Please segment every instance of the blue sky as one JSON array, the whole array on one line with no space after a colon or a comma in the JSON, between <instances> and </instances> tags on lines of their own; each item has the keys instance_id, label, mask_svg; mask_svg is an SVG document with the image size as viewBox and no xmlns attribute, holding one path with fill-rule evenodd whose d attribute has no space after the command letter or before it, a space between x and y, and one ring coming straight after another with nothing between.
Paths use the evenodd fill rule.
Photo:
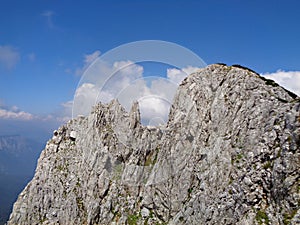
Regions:
<instances>
[{"instance_id":1,"label":"blue sky","mask_svg":"<svg viewBox=\"0 0 300 225\"><path fill-rule=\"evenodd\" d=\"M299 81L300 72L300 1L277 1L243 1L239 0L215 1L168 0L164 1L112 0L97 1L25 0L0 0L0 109L16 118L21 111L29 119L60 114L64 104L72 100L80 78L78 73L86 64L87 57L98 51L102 54L122 44L140 40L162 40L176 43L190 49L197 54L208 64L223 62L229 64L241 64L263 74L268 74L288 85Z\"/></svg>"}]
</instances>

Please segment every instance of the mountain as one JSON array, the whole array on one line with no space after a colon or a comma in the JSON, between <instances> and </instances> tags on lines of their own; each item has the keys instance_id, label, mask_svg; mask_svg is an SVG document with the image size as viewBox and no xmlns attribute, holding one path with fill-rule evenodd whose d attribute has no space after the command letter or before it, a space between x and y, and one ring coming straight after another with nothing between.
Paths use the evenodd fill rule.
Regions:
<instances>
[{"instance_id":1,"label":"mountain","mask_svg":"<svg viewBox=\"0 0 300 225\"><path fill-rule=\"evenodd\" d=\"M215 64L199 70L186 78L179 87L170 110L168 124L160 127L141 126L138 103L134 103L129 113L115 100L108 104L97 104L89 116L74 119L58 129L41 154L34 177L19 196L15 204L8 224L183 224L300 224L299 164L300 156L300 98L281 87L273 81L265 79L249 69L236 65Z\"/></svg>"},{"instance_id":2,"label":"mountain","mask_svg":"<svg viewBox=\"0 0 300 225\"><path fill-rule=\"evenodd\" d=\"M6 135L4 136L0 136L0 174L33 174L36 165L36 161L40 153L39 149L42 149L42 144L30 139L24 137L20 135Z\"/></svg>"},{"instance_id":3,"label":"mountain","mask_svg":"<svg viewBox=\"0 0 300 225\"><path fill-rule=\"evenodd\" d=\"M2 135L0 138L0 224L4 224L8 219L12 209L13 204L16 200L18 195L26 185L32 178L36 165L37 160L43 145L37 142L19 135Z\"/></svg>"}]
</instances>

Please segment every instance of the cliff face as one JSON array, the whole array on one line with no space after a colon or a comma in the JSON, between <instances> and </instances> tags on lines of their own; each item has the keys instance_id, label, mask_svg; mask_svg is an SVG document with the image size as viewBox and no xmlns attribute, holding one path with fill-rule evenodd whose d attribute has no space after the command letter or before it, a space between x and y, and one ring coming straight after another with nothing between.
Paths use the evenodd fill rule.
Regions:
<instances>
[{"instance_id":1,"label":"cliff face","mask_svg":"<svg viewBox=\"0 0 300 225\"><path fill-rule=\"evenodd\" d=\"M116 100L107 105L97 104L89 116L75 119L57 130L40 157L34 178L23 191L15 204L8 224L113 224L192 224L295 224L300 223L299 167L300 163L300 99L269 80L264 79L249 70L234 66L212 65L188 76L179 87L170 112L168 124L164 127L145 127L140 124L139 107L135 103L128 114Z\"/></svg>"}]
</instances>

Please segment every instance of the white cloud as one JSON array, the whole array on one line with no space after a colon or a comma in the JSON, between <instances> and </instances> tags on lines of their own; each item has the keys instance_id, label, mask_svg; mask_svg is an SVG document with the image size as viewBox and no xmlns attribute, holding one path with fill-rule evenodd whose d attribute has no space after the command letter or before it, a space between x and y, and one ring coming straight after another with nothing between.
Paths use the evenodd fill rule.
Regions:
<instances>
[{"instance_id":1,"label":"white cloud","mask_svg":"<svg viewBox=\"0 0 300 225\"><path fill-rule=\"evenodd\" d=\"M288 71L278 70L274 73L271 73L261 74L265 77L273 80L285 88L293 92L299 96L300 96L300 71Z\"/></svg>"},{"instance_id":2,"label":"white cloud","mask_svg":"<svg viewBox=\"0 0 300 225\"><path fill-rule=\"evenodd\" d=\"M158 96L147 96L147 97L140 99L139 103L141 115L142 115L143 122L147 125L154 119L157 119L157 122L162 122L166 123L168 118L167 119L171 104Z\"/></svg>"},{"instance_id":3,"label":"white cloud","mask_svg":"<svg viewBox=\"0 0 300 225\"><path fill-rule=\"evenodd\" d=\"M114 62L113 66L113 70L119 71L121 72L123 76L128 76L141 77L143 73L143 67L139 65L132 63L134 62L128 61L116 61L118 62Z\"/></svg>"},{"instance_id":4,"label":"white cloud","mask_svg":"<svg viewBox=\"0 0 300 225\"><path fill-rule=\"evenodd\" d=\"M106 74L111 75L108 80L102 81L99 84L99 91L101 91L99 96L99 100L103 102L107 102L119 96L121 92L125 89L128 89L131 85L137 81L142 81L143 69L143 67L139 65L133 63L129 61L118 61L113 64L112 68L108 69L107 70ZM144 87L146 85L144 84L139 84L142 85L138 87L134 87L139 89ZM104 97L108 96L112 98L110 98Z\"/></svg>"},{"instance_id":5,"label":"white cloud","mask_svg":"<svg viewBox=\"0 0 300 225\"><path fill-rule=\"evenodd\" d=\"M167 77L172 81L178 84L180 84L183 79L192 73L198 70L200 68L189 66L187 66L181 70L176 68L173 68L167 69Z\"/></svg>"},{"instance_id":6,"label":"white cloud","mask_svg":"<svg viewBox=\"0 0 300 225\"><path fill-rule=\"evenodd\" d=\"M0 66L1 64L4 68L9 69L13 68L19 60L20 59L20 55L18 51L14 48L10 46L0 46Z\"/></svg>"},{"instance_id":7,"label":"white cloud","mask_svg":"<svg viewBox=\"0 0 300 225\"><path fill-rule=\"evenodd\" d=\"M85 55L83 68L78 70L85 74L74 96L73 116L82 115L87 115L90 111L92 106L98 102L107 103L113 99L118 99L125 109L129 111L134 101L138 100L139 102L142 120L144 124L153 123L153 119L159 122L167 122L168 113L178 86L181 81L188 75L198 69L194 67L186 67L181 70L173 68L166 70L167 78L157 77L143 77L144 69L142 66L129 61L118 61L111 63L104 62L100 59L90 67L87 66L96 59L100 54L99 50L89 55ZM68 104L64 105L67 110L68 107L70 112L70 101Z\"/></svg>"},{"instance_id":8,"label":"white cloud","mask_svg":"<svg viewBox=\"0 0 300 225\"><path fill-rule=\"evenodd\" d=\"M47 26L48 24L49 28L54 28L53 19L52 19L54 14L55 14L53 11L49 10L45 11L41 14L41 15L45 17L47 21Z\"/></svg>"},{"instance_id":9,"label":"white cloud","mask_svg":"<svg viewBox=\"0 0 300 225\"><path fill-rule=\"evenodd\" d=\"M75 100L76 98L76 105L73 106L73 112L76 112L76 115L86 115L90 112L91 108L90 106L92 106L96 104L95 100L96 101L99 91L96 87L95 84L89 83L83 83L76 91L74 98ZM65 107L69 107L71 105L67 104L64 104Z\"/></svg>"},{"instance_id":10,"label":"white cloud","mask_svg":"<svg viewBox=\"0 0 300 225\"><path fill-rule=\"evenodd\" d=\"M20 111L18 107L16 106L12 106L11 109L11 111L15 112L19 112Z\"/></svg>"},{"instance_id":11,"label":"white cloud","mask_svg":"<svg viewBox=\"0 0 300 225\"><path fill-rule=\"evenodd\" d=\"M4 102L4 101L0 99L0 120L4 120L23 121L43 121L54 122L52 121L59 122L65 122L66 120L63 121L62 118L65 114L59 115L61 116L47 115L37 115L27 112L23 111L16 106L7 106Z\"/></svg>"},{"instance_id":12,"label":"white cloud","mask_svg":"<svg viewBox=\"0 0 300 225\"><path fill-rule=\"evenodd\" d=\"M115 62L111 65L104 62L99 61L91 68L87 68L89 76L85 80L84 82L80 84L76 91L74 98L75 99L75 103L73 111L75 115L87 115L90 111L92 106L99 102L107 103L118 96L120 92L125 88L131 85L132 82L142 77L143 67L135 64L129 61L123 61ZM109 79L106 78L110 75Z\"/></svg>"},{"instance_id":13,"label":"white cloud","mask_svg":"<svg viewBox=\"0 0 300 225\"><path fill-rule=\"evenodd\" d=\"M72 101L63 104L63 108L58 111L47 115L38 115L23 111L16 106L7 106L4 101L0 98L0 122L7 121L9 121L9 123L18 122L43 123L52 124L49 126L53 127L54 123L57 126L70 120L71 118L72 107L73 105Z\"/></svg>"},{"instance_id":14,"label":"white cloud","mask_svg":"<svg viewBox=\"0 0 300 225\"><path fill-rule=\"evenodd\" d=\"M86 65L88 65L94 61L94 60L100 56L101 52L98 50L96 50L96 51L90 54L85 54L84 57L84 61Z\"/></svg>"},{"instance_id":15,"label":"white cloud","mask_svg":"<svg viewBox=\"0 0 300 225\"><path fill-rule=\"evenodd\" d=\"M62 103L61 106L62 107L60 111L59 111L55 117L58 121L66 122L70 120L72 115L73 101L67 101L69 102Z\"/></svg>"},{"instance_id":16,"label":"white cloud","mask_svg":"<svg viewBox=\"0 0 300 225\"><path fill-rule=\"evenodd\" d=\"M46 17L50 17L55 14L54 13L54 12L50 10L46 10L48 11L44 11L41 15Z\"/></svg>"},{"instance_id":17,"label":"white cloud","mask_svg":"<svg viewBox=\"0 0 300 225\"><path fill-rule=\"evenodd\" d=\"M89 54L84 54L84 58L83 62L84 64L82 68L77 68L75 71L75 75L81 76L89 66L92 62L93 62L100 56L101 52L98 50L94 51L93 53Z\"/></svg>"},{"instance_id":18,"label":"white cloud","mask_svg":"<svg viewBox=\"0 0 300 225\"><path fill-rule=\"evenodd\" d=\"M23 111L17 111L17 112L13 110L17 110L15 108L12 110L0 109L0 118L3 119L9 119L26 120L31 120L35 117L31 114Z\"/></svg>"}]
</instances>

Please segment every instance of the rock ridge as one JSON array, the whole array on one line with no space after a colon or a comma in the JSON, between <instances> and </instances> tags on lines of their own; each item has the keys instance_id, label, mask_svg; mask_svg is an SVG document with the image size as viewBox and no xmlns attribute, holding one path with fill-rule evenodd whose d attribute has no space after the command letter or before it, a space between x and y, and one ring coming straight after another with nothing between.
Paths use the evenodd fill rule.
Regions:
<instances>
[{"instance_id":1,"label":"rock ridge","mask_svg":"<svg viewBox=\"0 0 300 225\"><path fill-rule=\"evenodd\" d=\"M89 116L76 118L56 130L41 154L34 177L19 196L15 204L8 224L204 224L300 224L299 166L300 162L300 98L272 81L264 78L249 69L235 65L213 64L190 75L180 84L171 107L167 124L163 127L148 127L142 125L137 101L128 113L115 99L108 104L99 104L95 106Z\"/></svg>"}]
</instances>

